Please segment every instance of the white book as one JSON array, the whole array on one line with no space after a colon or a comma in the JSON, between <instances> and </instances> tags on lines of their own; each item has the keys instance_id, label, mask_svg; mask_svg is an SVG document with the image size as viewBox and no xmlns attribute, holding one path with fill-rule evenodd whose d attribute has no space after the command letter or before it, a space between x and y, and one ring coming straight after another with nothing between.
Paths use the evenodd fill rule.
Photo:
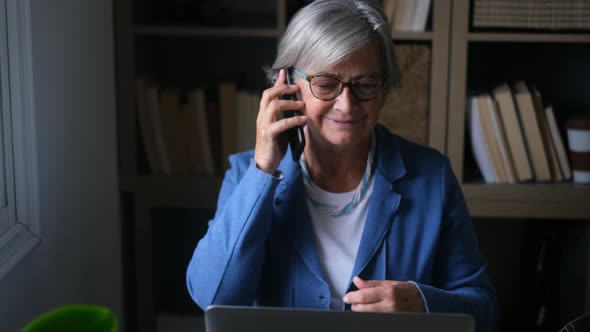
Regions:
<instances>
[{"instance_id":1,"label":"white book","mask_svg":"<svg viewBox=\"0 0 590 332\"><path fill-rule=\"evenodd\" d=\"M478 109L478 105L476 96L470 97L469 110L469 130L471 141L471 146L475 160L486 183L496 183L497 181L496 172L493 165L491 157L488 150L488 145L484 134L482 122Z\"/></svg>"},{"instance_id":2,"label":"white book","mask_svg":"<svg viewBox=\"0 0 590 332\"><path fill-rule=\"evenodd\" d=\"M170 152L166 144L160 110L159 89L156 84L148 84L145 89L146 107L149 117L153 125L155 144L161 170L164 175L172 175L172 166Z\"/></svg>"},{"instance_id":3,"label":"white book","mask_svg":"<svg viewBox=\"0 0 590 332\"><path fill-rule=\"evenodd\" d=\"M561 169L564 179L570 179L572 174L567 154L557 123L554 113L553 108L549 106L545 108L548 124L551 135L556 151Z\"/></svg>"},{"instance_id":4,"label":"white book","mask_svg":"<svg viewBox=\"0 0 590 332\"><path fill-rule=\"evenodd\" d=\"M414 0L398 0L398 4L396 9L393 27L393 31L411 31L412 25L415 9L416 4Z\"/></svg>"},{"instance_id":5,"label":"white book","mask_svg":"<svg viewBox=\"0 0 590 332\"><path fill-rule=\"evenodd\" d=\"M158 150L156 146L156 140L153 122L147 108L147 103L145 90L146 90L147 79L141 78L136 79L136 107L138 120L147 158L152 174L161 174L162 172L160 164L160 159L158 155Z\"/></svg>"},{"instance_id":6,"label":"white book","mask_svg":"<svg viewBox=\"0 0 590 332\"><path fill-rule=\"evenodd\" d=\"M493 165L496 173L497 183L508 183L507 171L504 167L501 156L498 138L496 134L496 127L493 115L493 111L490 107L489 100L489 96L483 94L476 97L478 104L478 111L481 121L486 144Z\"/></svg>"},{"instance_id":7,"label":"white book","mask_svg":"<svg viewBox=\"0 0 590 332\"><path fill-rule=\"evenodd\" d=\"M415 0L415 12L413 16L412 29L410 30L417 32L421 32L425 31L431 2L430 0Z\"/></svg>"}]
</instances>

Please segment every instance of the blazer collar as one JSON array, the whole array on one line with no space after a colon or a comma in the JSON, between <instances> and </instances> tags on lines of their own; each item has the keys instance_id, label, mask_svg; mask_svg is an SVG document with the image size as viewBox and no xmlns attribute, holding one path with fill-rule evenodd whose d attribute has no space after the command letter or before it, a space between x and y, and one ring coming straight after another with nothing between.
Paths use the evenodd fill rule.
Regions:
<instances>
[{"instance_id":1,"label":"blazer collar","mask_svg":"<svg viewBox=\"0 0 590 332\"><path fill-rule=\"evenodd\" d=\"M371 197L370 208L364 228L353 270L352 276L361 274L364 269L378 250L394 218L400 203L401 197L396 191L395 181L404 175L406 171L401 156L399 138L380 125L375 128L377 143L377 162L374 174L375 178L375 184ZM276 217L286 224L287 234L305 263L313 274L320 279L325 281L316 247L309 211L306 200L305 188L302 181L301 169L299 163L293 161L289 150L279 167L284 177L277 189L275 200Z\"/></svg>"},{"instance_id":2,"label":"blazer collar","mask_svg":"<svg viewBox=\"0 0 590 332\"><path fill-rule=\"evenodd\" d=\"M391 183L404 175L406 171L402 158L400 148L401 141L399 137L390 133L386 128L379 124L374 129L377 142L377 162L375 172L380 172L387 181ZM279 189L284 191L287 187L296 181L301 179L301 171L299 163L292 160L290 148L280 164L279 169L283 172L284 178Z\"/></svg>"},{"instance_id":3,"label":"blazer collar","mask_svg":"<svg viewBox=\"0 0 590 332\"><path fill-rule=\"evenodd\" d=\"M376 172L380 172L384 178L391 183L405 175L406 169L402 159L401 150L401 141L399 137L390 133L386 128L381 125L377 125L375 128L375 134L377 141L377 159Z\"/></svg>"}]
</instances>

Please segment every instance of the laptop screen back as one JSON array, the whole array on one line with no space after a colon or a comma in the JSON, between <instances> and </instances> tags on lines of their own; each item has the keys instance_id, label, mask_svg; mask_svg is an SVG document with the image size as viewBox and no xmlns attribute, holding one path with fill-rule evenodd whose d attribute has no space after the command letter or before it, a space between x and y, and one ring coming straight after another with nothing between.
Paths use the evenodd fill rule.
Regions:
<instances>
[{"instance_id":1,"label":"laptop screen back","mask_svg":"<svg viewBox=\"0 0 590 332\"><path fill-rule=\"evenodd\" d=\"M254 307L213 305L206 309L205 316L206 332L235 332L239 331L268 332L324 332L328 331L349 332L401 332L405 331L418 332L470 332L474 331L473 317L462 314L391 313L359 313L348 311L336 311L305 309Z\"/></svg>"}]
</instances>

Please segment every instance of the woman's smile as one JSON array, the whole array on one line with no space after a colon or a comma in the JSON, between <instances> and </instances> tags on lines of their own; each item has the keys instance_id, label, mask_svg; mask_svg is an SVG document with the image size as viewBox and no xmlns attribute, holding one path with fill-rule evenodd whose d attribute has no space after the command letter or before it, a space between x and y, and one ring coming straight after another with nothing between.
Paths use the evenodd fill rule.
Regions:
<instances>
[{"instance_id":1,"label":"woman's smile","mask_svg":"<svg viewBox=\"0 0 590 332\"><path fill-rule=\"evenodd\" d=\"M354 126L359 124L366 116L364 117L352 118L344 118L325 116L323 121L327 121L335 126L339 128L346 129L354 127Z\"/></svg>"}]
</instances>

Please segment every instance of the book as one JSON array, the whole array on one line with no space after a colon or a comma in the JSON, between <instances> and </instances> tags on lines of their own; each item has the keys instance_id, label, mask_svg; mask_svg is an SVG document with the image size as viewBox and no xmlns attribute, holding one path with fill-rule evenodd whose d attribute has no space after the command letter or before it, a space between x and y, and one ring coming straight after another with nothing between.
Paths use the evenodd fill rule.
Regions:
<instances>
[{"instance_id":1,"label":"book","mask_svg":"<svg viewBox=\"0 0 590 332\"><path fill-rule=\"evenodd\" d=\"M535 111L531 94L524 81L518 81L513 86L516 103L522 125L524 129L525 139L530 157L532 168L534 172L534 177L537 182L542 182L551 181L551 176L546 151L542 139L539 125Z\"/></svg>"},{"instance_id":2,"label":"book","mask_svg":"<svg viewBox=\"0 0 590 332\"><path fill-rule=\"evenodd\" d=\"M563 178L566 180L570 179L572 175L568 157L565 147L554 113L552 106L547 106L545 109L549 130L551 134L552 140L554 142L555 146L556 153L560 164L560 168L563 174Z\"/></svg>"},{"instance_id":3,"label":"book","mask_svg":"<svg viewBox=\"0 0 590 332\"><path fill-rule=\"evenodd\" d=\"M560 165L557 156L555 148L549 128L540 93L536 87L532 86L531 91L532 96L536 114L539 125L544 147L547 153L548 162L552 179L555 181L562 181L563 177Z\"/></svg>"},{"instance_id":4,"label":"book","mask_svg":"<svg viewBox=\"0 0 590 332\"><path fill-rule=\"evenodd\" d=\"M154 134L154 138L157 155L162 174L165 175L172 175L172 168L170 154L166 141L160 106L159 94L160 90L158 84L154 82L147 82L145 88L146 109L153 126Z\"/></svg>"},{"instance_id":5,"label":"book","mask_svg":"<svg viewBox=\"0 0 590 332\"><path fill-rule=\"evenodd\" d=\"M252 137L252 147L255 148L256 143L257 129L256 124L259 111L260 107L261 99L262 96L260 92L256 92L250 96L251 114L251 116L253 120L254 125L250 128L251 134L250 132L250 137Z\"/></svg>"},{"instance_id":6,"label":"book","mask_svg":"<svg viewBox=\"0 0 590 332\"><path fill-rule=\"evenodd\" d=\"M411 31L417 32L421 32L425 31L429 12L431 4L431 0L415 0L415 12L413 18Z\"/></svg>"},{"instance_id":7,"label":"book","mask_svg":"<svg viewBox=\"0 0 590 332\"><path fill-rule=\"evenodd\" d=\"M170 157L172 169L172 175L189 175L190 171L189 156L188 158L189 151L187 147L187 141L185 137L186 130L183 128L185 124L183 109L180 103L180 95L178 91L174 90L166 90L161 93L160 108L164 132L165 142L170 153Z\"/></svg>"},{"instance_id":8,"label":"book","mask_svg":"<svg viewBox=\"0 0 590 332\"><path fill-rule=\"evenodd\" d=\"M502 166L506 173L508 183L513 184L517 182L517 179L514 164L511 154L510 154L505 131L498 109L497 103L489 94L485 94L485 98L488 105L488 112L490 112L492 120L491 124L493 128L500 155Z\"/></svg>"},{"instance_id":9,"label":"book","mask_svg":"<svg viewBox=\"0 0 590 332\"><path fill-rule=\"evenodd\" d=\"M411 31L415 10L416 2L413 0L398 0L394 19L392 29L392 31Z\"/></svg>"},{"instance_id":10,"label":"book","mask_svg":"<svg viewBox=\"0 0 590 332\"><path fill-rule=\"evenodd\" d=\"M228 157L232 154L237 152L237 119L236 113L237 87L235 82L231 81L223 81L219 83L219 111L220 119L221 141L221 150L222 164L225 169L229 168L229 161Z\"/></svg>"},{"instance_id":11,"label":"book","mask_svg":"<svg viewBox=\"0 0 590 332\"><path fill-rule=\"evenodd\" d=\"M208 96L213 92L213 88L206 93L206 109L207 121L209 132L209 140L213 158L215 174L221 174L223 165L222 160L220 118L218 103L217 97Z\"/></svg>"},{"instance_id":12,"label":"book","mask_svg":"<svg viewBox=\"0 0 590 332\"><path fill-rule=\"evenodd\" d=\"M489 146L483 131L483 125L478 108L477 98L474 96L470 96L468 103L469 107L468 110L469 132L472 150L476 162L485 182L489 184L497 182L496 172L491 158L491 154L488 148Z\"/></svg>"},{"instance_id":13,"label":"book","mask_svg":"<svg viewBox=\"0 0 590 332\"><path fill-rule=\"evenodd\" d=\"M256 121L258 113L260 101L260 98L259 94L245 91L238 91L238 101L237 114L238 130L237 134L238 146L238 150L241 151L249 150L255 148L256 138Z\"/></svg>"},{"instance_id":14,"label":"book","mask_svg":"<svg viewBox=\"0 0 590 332\"><path fill-rule=\"evenodd\" d=\"M502 159L501 149L500 145L501 143L497 134L498 132L497 126L490 101L489 96L485 94L476 95L477 105L477 111L482 122L482 126L486 144L488 149L496 176L496 182L501 184L508 183L508 177L507 170Z\"/></svg>"},{"instance_id":15,"label":"book","mask_svg":"<svg viewBox=\"0 0 590 332\"><path fill-rule=\"evenodd\" d=\"M150 172L153 174L160 174L162 173L156 145L155 128L147 107L146 92L145 93L146 85L146 78L138 78L136 81L136 91L135 95L138 124L141 132L141 136L149 166Z\"/></svg>"},{"instance_id":16,"label":"book","mask_svg":"<svg viewBox=\"0 0 590 332\"><path fill-rule=\"evenodd\" d=\"M191 165L192 174L200 174L211 175L215 174L215 168L209 135L209 128L207 120L206 99L204 89L192 89L187 92L187 127L189 132L187 136L188 140L189 154Z\"/></svg>"},{"instance_id":17,"label":"book","mask_svg":"<svg viewBox=\"0 0 590 332\"><path fill-rule=\"evenodd\" d=\"M508 85L504 83L497 86L492 90L492 94L498 105L498 110L506 135L508 150L510 152L514 165L516 177L519 182L529 181L533 179L533 175L525 143L523 132L518 115L516 107L514 103L513 96Z\"/></svg>"},{"instance_id":18,"label":"book","mask_svg":"<svg viewBox=\"0 0 590 332\"><path fill-rule=\"evenodd\" d=\"M395 13L397 5L398 0L383 0L382 4L383 10L387 17L388 21L390 27L393 27L394 17L395 19Z\"/></svg>"},{"instance_id":19,"label":"book","mask_svg":"<svg viewBox=\"0 0 590 332\"><path fill-rule=\"evenodd\" d=\"M250 145L250 127L256 124L249 121L251 104L250 101L250 96L248 92L244 91L237 91L237 108L236 112L237 130L237 151L244 151L252 148Z\"/></svg>"},{"instance_id":20,"label":"book","mask_svg":"<svg viewBox=\"0 0 590 332\"><path fill-rule=\"evenodd\" d=\"M202 167L202 161L201 159L203 154L201 150L201 146L199 141L198 126L196 117L196 113L187 93L187 103L181 106L184 108L183 112L185 115L185 124L183 128L185 131L184 135L188 152L189 169L191 175L200 174L204 174Z\"/></svg>"}]
</instances>

